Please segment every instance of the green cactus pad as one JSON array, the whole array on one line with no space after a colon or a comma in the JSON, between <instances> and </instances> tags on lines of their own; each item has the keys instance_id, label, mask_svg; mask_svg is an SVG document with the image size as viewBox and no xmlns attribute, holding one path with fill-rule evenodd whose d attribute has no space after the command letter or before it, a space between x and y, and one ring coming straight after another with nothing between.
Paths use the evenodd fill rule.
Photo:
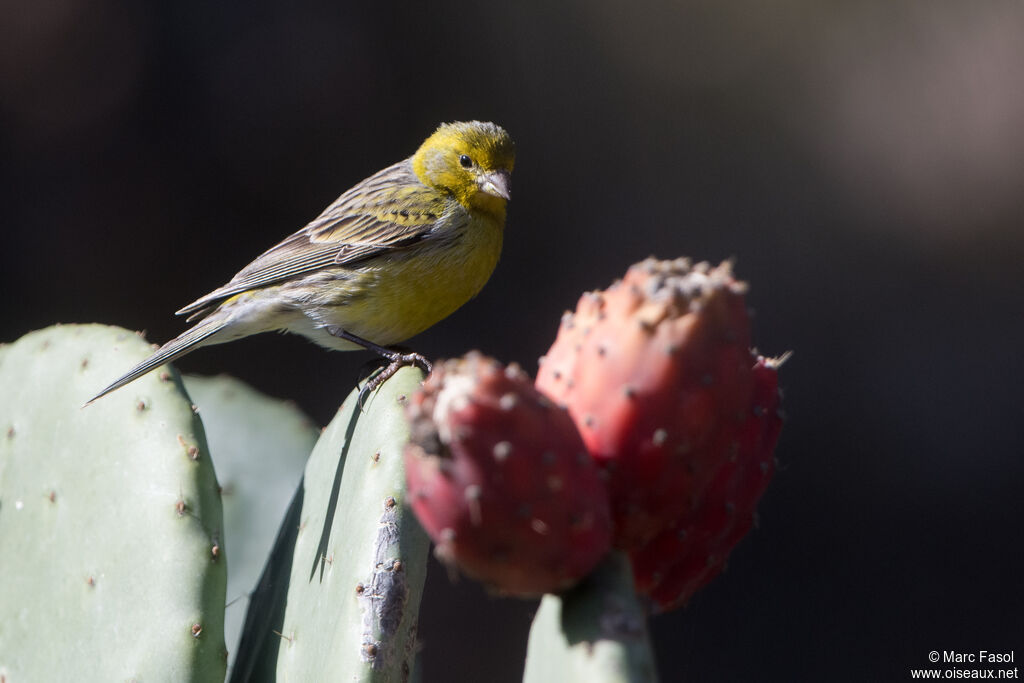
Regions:
<instances>
[{"instance_id":1,"label":"green cactus pad","mask_svg":"<svg viewBox=\"0 0 1024 683\"><path fill-rule=\"evenodd\" d=\"M205 377L188 375L183 378L186 389L199 409L221 486L228 567L227 586L228 605L225 616L225 638L229 652L229 669L236 654L249 599L273 545L278 525L288 506L307 460L320 434L313 421L291 402L270 398L237 379L227 376Z\"/></svg>"},{"instance_id":2,"label":"green cactus pad","mask_svg":"<svg viewBox=\"0 0 1024 683\"><path fill-rule=\"evenodd\" d=\"M223 681L226 663L223 629L226 571L222 545L222 515L218 487L202 428L174 371L162 368L87 407L82 404L111 379L150 354L151 347L133 332L99 325L65 325L33 332L0 351L0 562L0 680L15 681L101 680L106 681Z\"/></svg>"},{"instance_id":3,"label":"green cactus pad","mask_svg":"<svg viewBox=\"0 0 1024 683\"><path fill-rule=\"evenodd\" d=\"M415 628L430 542L404 503L403 449L409 434L403 408L405 397L415 391L424 376L416 368L404 368L368 397L361 410L358 405L358 388L351 393L321 437L307 463L304 478L279 533L275 547L250 606L239 654L232 672L232 681L408 681L415 648Z\"/></svg>"},{"instance_id":4,"label":"green cactus pad","mask_svg":"<svg viewBox=\"0 0 1024 683\"><path fill-rule=\"evenodd\" d=\"M658 677L646 625L646 613L636 597L629 561L620 553L613 553L589 576L573 589L559 596L547 595L543 598L529 635L524 683L655 683Z\"/></svg>"}]
</instances>

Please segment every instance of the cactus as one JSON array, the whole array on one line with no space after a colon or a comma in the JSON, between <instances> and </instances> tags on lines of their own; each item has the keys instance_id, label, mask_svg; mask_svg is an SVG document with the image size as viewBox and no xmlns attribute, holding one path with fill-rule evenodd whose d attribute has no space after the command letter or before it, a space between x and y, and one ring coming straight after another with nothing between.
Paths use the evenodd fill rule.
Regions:
<instances>
[{"instance_id":1,"label":"cactus","mask_svg":"<svg viewBox=\"0 0 1024 683\"><path fill-rule=\"evenodd\" d=\"M548 595L543 598L530 632L523 683L548 683L554 681L565 683L657 683L657 672L646 626L646 612L634 593L629 561L620 553L612 553L596 570L575 588L561 595Z\"/></svg>"},{"instance_id":2,"label":"cactus","mask_svg":"<svg viewBox=\"0 0 1024 683\"><path fill-rule=\"evenodd\" d=\"M320 434L313 421L292 403L269 398L241 381L228 376L206 377L188 375L183 378L187 391L197 405L216 464L223 506L227 564L227 607L225 617L225 639L229 652L228 667L232 666L245 617L249 594L254 588L273 544L277 527L289 504L308 457Z\"/></svg>"},{"instance_id":3,"label":"cactus","mask_svg":"<svg viewBox=\"0 0 1024 683\"><path fill-rule=\"evenodd\" d=\"M595 566L610 547L610 522L607 494L597 468L587 455L577 429L567 414L537 392L528 375L515 365L506 367L473 351L464 358L436 364L429 379L408 404L413 436L405 457L411 507L436 544L439 559L484 582L500 593L527 596L559 591L572 586Z\"/></svg>"},{"instance_id":4,"label":"cactus","mask_svg":"<svg viewBox=\"0 0 1024 683\"><path fill-rule=\"evenodd\" d=\"M115 681L144 680L223 681L226 656L223 633L226 569L223 554L222 515L217 483L202 428L176 375L170 369L151 374L120 394L83 409L82 405L107 376L150 353L149 345L132 332L98 325L66 325L33 332L0 350L0 509L0 681L55 681L69 678Z\"/></svg>"},{"instance_id":5,"label":"cactus","mask_svg":"<svg viewBox=\"0 0 1024 683\"><path fill-rule=\"evenodd\" d=\"M754 523L754 509L773 473L773 452L780 428L777 362L752 354L743 284L733 279L730 267L648 259L604 292L587 293L564 321L536 379L478 354L440 364L420 391L421 372L406 367L366 397L357 386L316 442L249 604L231 676L233 681L314 680L413 681L417 615L429 542L408 503L438 543L438 555L502 593L522 595L561 591L544 597L530 636L526 681L655 681L645 608L661 611L680 606L722 569L731 549ZM85 408L80 405L111 372L149 354L145 342L121 329L74 325L35 332L0 351L0 637L0 680L61 680L67 673L98 680L223 680L227 655L223 641L226 559L235 562L231 593L245 593L291 482L317 433L299 413L226 378L188 380L201 408L192 407L175 373L169 367ZM228 523L225 529L211 455L196 409L207 419L226 484Z\"/></svg>"},{"instance_id":6,"label":"cactus","mask_svg":"<svg viewBox=\"0 0 1024 683\"><path fill-rule=\"evenodd\" d=\"M402 405L423 378L420 370L405 367L370 396L360 408L357 389L351 393L314 448L305 469L304 478L278 536L275 547L251 604L231 680L324 680L407 681L413 662L416 618L423 584L429 540L405 506L402 448L409 435Z\"/></svg>"}]
</instances>

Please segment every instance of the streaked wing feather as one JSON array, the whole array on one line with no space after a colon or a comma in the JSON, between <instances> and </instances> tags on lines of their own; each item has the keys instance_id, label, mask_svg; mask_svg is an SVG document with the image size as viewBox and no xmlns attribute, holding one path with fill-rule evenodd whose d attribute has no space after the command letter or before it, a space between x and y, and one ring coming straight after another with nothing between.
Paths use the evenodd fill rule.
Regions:
<instances>
[{"instance_id":1,"label":"streaked wing feather","mask_svg":"<svg viewBox=\"0 0 1024 683\"><path fill-rule=\"evenodd\" d=\"M381 171L346 192L306 226L259 256L226 284L178 311L179 315L192 314L189 319L203 316L215 304L238 293L279 282L329 266L351 265L384 252L409 246L428 235L440 216L444 200L433 190L420 183L413 172L409 159Z\"/></svg>"}]
</instances>

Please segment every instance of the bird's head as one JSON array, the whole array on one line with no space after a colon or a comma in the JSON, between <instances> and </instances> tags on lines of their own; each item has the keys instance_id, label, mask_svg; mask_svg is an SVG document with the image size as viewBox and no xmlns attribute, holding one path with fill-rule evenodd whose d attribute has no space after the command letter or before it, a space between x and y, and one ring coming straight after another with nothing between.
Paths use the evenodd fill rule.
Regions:
<instances>
[{"instance_id":1,"label":"bird's head","mask_svg":"<svg viewBox=\"0 0 1024 683\"><path fill-rule=\"evenodd\" d=\"M452 194L467 208L493 212L502 211L510 195L510 178L515 158L514 144L506 131L493 123L473 121L442 124L421 146L412 159L414 171L422 182L441 191Z\"/></svg>"}]
</instances>

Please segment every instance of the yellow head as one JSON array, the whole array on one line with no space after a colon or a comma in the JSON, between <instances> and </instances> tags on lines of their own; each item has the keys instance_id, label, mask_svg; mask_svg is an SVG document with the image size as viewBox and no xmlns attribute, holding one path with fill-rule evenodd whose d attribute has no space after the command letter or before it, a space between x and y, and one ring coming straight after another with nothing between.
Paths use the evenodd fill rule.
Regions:
<instances>
[{"instance_id":1,"label":"yellow head","mask_svg":"<svg viewBox=\"0 0 1024 683\"><path fill-rule=\"evenodd\" d=\"M438 190L452 195L467 208L493 212L501 211L510 196L510 176L513 169L515 156L514 144L506 131L493 123L472 121L443 124L424 142L412 158L414 171L422 182Z\"/></svg>"}]
</instances>

